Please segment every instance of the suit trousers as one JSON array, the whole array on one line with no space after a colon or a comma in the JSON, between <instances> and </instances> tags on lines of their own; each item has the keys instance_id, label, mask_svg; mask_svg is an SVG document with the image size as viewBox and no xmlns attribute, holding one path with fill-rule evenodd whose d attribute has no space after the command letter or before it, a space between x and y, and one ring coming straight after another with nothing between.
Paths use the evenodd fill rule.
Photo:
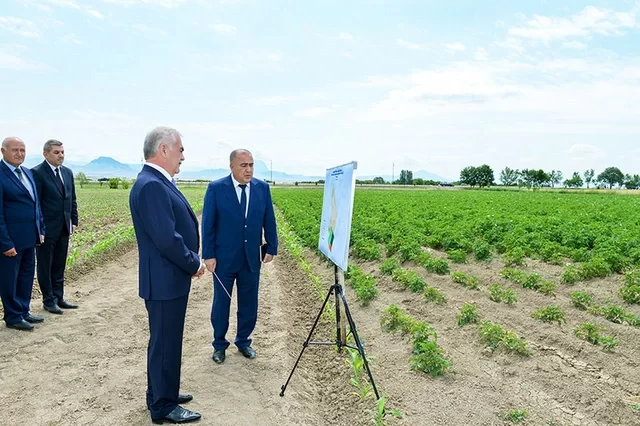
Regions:
<instances>
[{"instance_id":1,"label":"suit trousers","mask_svg":"<svg viewBox=\"0 0 640 426\"><path fill-rule=\"evenodd\" d=\"M43 300L45 306L51 307L64 300L64 275L69 243L69 234L65 231L60 236L54 237L47 236L44 243L40 246L36 248L37 266L37 277Z\"/></svg>"},{"instance_id":2,"label":"suit trousers","mask_svg":"<svg viewBox=\"0 0 640 426\"><path fill-rule=\"evenodd\" d=\"M230 307L231 301L228 295L233 295L233 284L235 280L237 291L237 332L234 344L240 349L251 345L252 341L250 337L256 325L258 310L258 297L260 269L252 273L245 259L243 266L239 271L233 272L226 269L224 264L217 264L216 273L229 294L227 295L214 275L214 297L211 315L211 320L214 332L214 339L212 343L215 350L226 349L230 344L226 337L229 326Z\"/></svg>"},{"instance_id":3,"label":"suit trousers","mask_svg":"<svg viewBox=\"0 0 640 426\"><path fill-rule=\"evenodd\" d=\"M152 419L159 419L165 417L178 405L177 401L179 396L183 335L188 296L185 296L170 300L144 300L148 312L150 337L147 354L147 377L148 381L147 396L147 403Z\"/></svg>"},{"instance_id":4,"label":"suit trousers","mask_svg":"<svg viewBox=\"0 0 640 426\"><path fill-rule=\"evenodd\" d=\"M9 325L15 324L20 322L29 315L35 268L35 251L33 247L18 251L16 256L10 257L0 254L0 293L0 297L2 301L4 310L4 321Z\"/></svg>"}]
</instances>

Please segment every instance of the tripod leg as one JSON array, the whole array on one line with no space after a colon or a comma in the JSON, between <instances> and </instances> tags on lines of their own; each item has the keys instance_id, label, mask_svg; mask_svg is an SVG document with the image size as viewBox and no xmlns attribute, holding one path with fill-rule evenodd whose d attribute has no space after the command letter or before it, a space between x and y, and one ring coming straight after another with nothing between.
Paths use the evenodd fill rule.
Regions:
<instances>
[{"instance_id":1,"label":"tripod leg","mask_svg":"<svg viewBox=\"0 0 640 426\"><path fill-rule=\"evenodd\" d=\"M333 285L329 290L329 291L318 314L306 340L303 345L302 349L286 382L281 388L280 396L283 397L286 389L295 371L302 356L310 341L314 331L325 308L328 302L331 295L335 288Z\"/></svg>"},{"instance_id":2,"label":"tripod leg","mask_svg":"<svg viewBox=\"0 0 640 426\"><path fill-rule=\"evenodd\" d=\"M348 320L349 325L357 347L359 352L363 359L368 375L369 379L371 383L377 400L381 399L376 386L376 385L367 360L365 353L364 348L361 343L356 327L355 323L352 317L345 297L343 291L340 286L337 291L339 293L343 303L345 314Z\"/></svg>"}]
</instances>

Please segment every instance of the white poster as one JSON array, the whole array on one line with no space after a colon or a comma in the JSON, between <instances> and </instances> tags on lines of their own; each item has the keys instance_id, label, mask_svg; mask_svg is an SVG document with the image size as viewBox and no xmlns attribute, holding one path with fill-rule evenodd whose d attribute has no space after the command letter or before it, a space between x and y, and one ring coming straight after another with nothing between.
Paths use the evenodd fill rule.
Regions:
<instances>
[{"instance_id":1,"label":"white poster","mask_svg":"<svg viewBox=\"0 0 640 426\"><path fill-rule=\"evenodd\" d=\"M343 271L347 271L354 197L357 163L355 161L344 165L327 169L323 197L323 205L319 241L319 249Z\"/></svg>"}]
</instances>

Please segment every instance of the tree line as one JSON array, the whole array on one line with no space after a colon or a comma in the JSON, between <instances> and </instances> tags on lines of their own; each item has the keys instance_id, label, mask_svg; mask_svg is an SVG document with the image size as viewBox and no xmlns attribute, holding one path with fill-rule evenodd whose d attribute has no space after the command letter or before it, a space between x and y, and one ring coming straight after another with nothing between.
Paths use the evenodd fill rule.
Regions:
<instances>
[{"instance_id":1,"label":"tree line","mask_svg":"<svg viewBox=\"0 0 640 426\"><path fill-rule=\"evenodd\" d=\"M441 184L441 182L433 180L418 178L414 178L412 170L401 170L399 177L390 181L386 181L383 177L379 176L372 179L362 180L356 179L356 184L376 184L380 185L384 184L407 185L437 185Z\"/></svg>"},{"instance_id":2,"label":"tree line","mask_svg":"<svg viewBox=\"0 0 640 426\"><path fill-rule=\"evenodd\" d=\"M541 169L513 169L506 167L500 172L499 179L503 186L514 186L531 188L540 187L554 187L561 184L568 188L580 188L585 186L589 189L591 185L598 188L606 188L611 189L615 187L630 189L640 189L640 174L624 174L618 167L609 167L596 176L594 169L588 169L582 173L574 172L570 178L564 179L562 171L554 170L547 172ZM464 168L460 173L459 183L473 187L486 187L496 185L493 171L491 167L485 164L477 167L469 166Z\"/></svg>"}]
</instances>

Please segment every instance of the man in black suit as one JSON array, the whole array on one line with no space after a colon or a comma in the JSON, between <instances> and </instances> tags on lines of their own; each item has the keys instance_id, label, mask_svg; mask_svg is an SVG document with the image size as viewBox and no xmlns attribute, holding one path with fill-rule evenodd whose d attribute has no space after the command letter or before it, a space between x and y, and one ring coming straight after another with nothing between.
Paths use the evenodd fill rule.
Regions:
<instances>
[{"instance_id":1,"label":"man in black suit","mask_svg":"<svg viewBox=\"0 0 640 426\"><path fill-rule=\"evenodd\" d=\"M62 142L52 139L44 144L43 153L46 160L32 169L47 232L47 237L42 245L36 249L37 267L37 276L43 299L44 309L51 313L62 314L64 309L74 309L79 306L64 300L64 276L70 236L75 230L78 224L78 216L75 187L73 173L69 168L62 166L64 159L64 148Z\"/></svg>"}]
</instances>

